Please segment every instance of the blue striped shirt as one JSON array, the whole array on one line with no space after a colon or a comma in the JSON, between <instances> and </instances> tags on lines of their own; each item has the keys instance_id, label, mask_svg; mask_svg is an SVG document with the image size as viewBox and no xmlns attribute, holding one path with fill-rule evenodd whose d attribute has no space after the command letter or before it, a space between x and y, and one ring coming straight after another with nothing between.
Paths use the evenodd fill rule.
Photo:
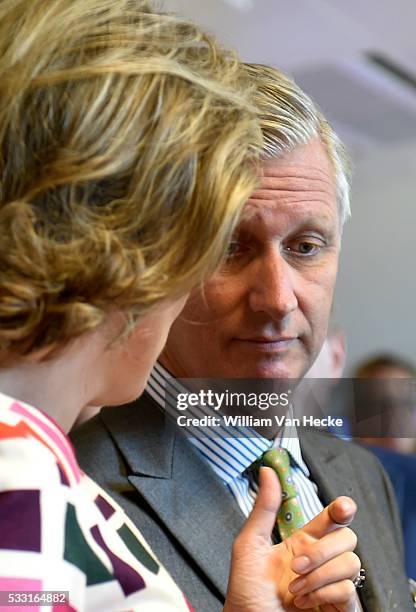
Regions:
<instances>
[{"instance_id":1,"label":"blue striped shirt","mask_svg":"<svg viewBox=\"0 0 416 612\"><path fill-rule=\"evenodd\" d=\"M287 450L290 456L293 478L299 494L299 501L306 523L314 517L324 508L317 494L317 487L310 477L310 473L302 457L299 440L294 426L285 426L278 437L271 441L259 436L255 431L242 427L238 428L238 436L229 434L225 428L219 434L218 427L212 431L212 435L193 437L191 427L187 431L190 441L210 467L220 478L229 489L244 515L248 516L252 509L258 490L258 485L252 474L248 469L251 464L268 449L274 446L279 446ZM175 383L170 373L158 362L151 373L146 390L162 409L176 419L178 414L174 398L167 391L167 381L179 391L187 391L177 383ZM199 418L205 414L203 407L197 406L187 408L187 416Z\"/></svg>"}]
</instances>

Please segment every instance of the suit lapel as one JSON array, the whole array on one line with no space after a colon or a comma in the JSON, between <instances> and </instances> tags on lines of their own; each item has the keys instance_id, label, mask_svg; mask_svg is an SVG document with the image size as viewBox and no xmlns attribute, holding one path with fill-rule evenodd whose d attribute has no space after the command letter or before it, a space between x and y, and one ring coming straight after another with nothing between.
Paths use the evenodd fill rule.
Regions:
<instances>
[{"instance_id":1,"label":"suit lapel","mask_svg":"<svg viewBox=\"0 0 416 612\"><path fill-rule=\"evenodd\" d=\"M232 545L245 520L243 515L227 489L188 441L179 433L177 428L164 416L153 399L146 395L135 403L117 410L102 411L101 415L112 437L130 468L128 479L153 509L168 531L187 552L207 578L224 597L227 587ZM218 516L221 516L221 529L218 529ZM112 414L119 413L113 422Z\"/></svg>"}]
</instances>

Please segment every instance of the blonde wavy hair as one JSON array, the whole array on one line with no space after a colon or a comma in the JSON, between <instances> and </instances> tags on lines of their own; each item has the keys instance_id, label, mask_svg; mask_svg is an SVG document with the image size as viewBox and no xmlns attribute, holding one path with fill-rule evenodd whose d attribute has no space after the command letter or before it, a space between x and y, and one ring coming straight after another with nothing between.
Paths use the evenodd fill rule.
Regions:
<instances>
[{"instance_id":1,"label":"blonde wavy hair","mask_svg":"<svg viewBox=\"0 0 416 612\"><path fill-rule=\"evenodd\" d=\"M255 185L257 170L255 162L262 138L238 58L223 50L197 27L171 15L154 14L146 2L136 0L0 0L0 365L42 349L45 355L72 339L99 326L111 308L123 311L130 325L160 301L183 293L214 269L222 256L243 205Z\"/></svg>"},{"instance_id":2,"label":"blonde wavy hair","mask_svg":"<svg viewBox=\"0 0 416 612\"><path fill-rule=\"evenodd\" d=\"M279 157L293 150L298 144L305 144L316 138L320 138L333 168L336 183L338 206L341 228L350 215L350 197L349 199L351 168L350 161L344 145L312 99L286 74L275 68L259 64L252 64L246 63L245 68L255 89L253 100L259 110L260 123L264 141L262 151L262 158L266 160Z\"/></svg>"}]
</instances>

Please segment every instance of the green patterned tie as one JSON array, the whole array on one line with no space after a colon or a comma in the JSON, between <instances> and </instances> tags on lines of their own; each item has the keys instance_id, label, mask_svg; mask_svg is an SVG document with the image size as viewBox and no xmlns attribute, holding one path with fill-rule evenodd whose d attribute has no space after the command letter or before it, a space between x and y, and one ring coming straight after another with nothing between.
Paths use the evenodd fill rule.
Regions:
<instances>
[{"instance_id":1,"label":"green patterned tie","mask_svg":"<svg viewBox=\"0 0 416 612\"><path fill-rule=\"evenodd\" d=\"M284 540L305 524L303 513L299 503L298 492L295 484L293 478L289 454L284 448L272 448L264 453L261 462L265 466L270 467L277 473L282 490L282 502L277 516L276 523L281 539Z\"/></svg>"},{"instance_id":2,"label":"green patterned tie","mask_svg":"<svg viewBox=\"0 0 416 612\"><path fill-rule=\"evenodd\" d=\"M267 451L255 462L254 467L258 469L263 465L270 467L275 471L279 478L280 485L282 489L282 502L276 518L276 526L282 540L286 539L305 524L305 520L299 502L298 491L294 482L292 472L289 453L283 448L277 447ZM313 612L321 612L322 608L319 606L313 608Z\"/></svg>"},{"instance_id":3,"label":"green patterned tie","mask_svg":"<svg viewBox=\"0 0 416 612\"><path fill-rule=\"evenodd\" d=\"M289 453L283 448L277 447L269 450L264 453L258 464L270 467L277 473L280 483L282 491L282 502L276 519L276 523L281 539L284 540L305 524L303 513L299 503L298 492L293 479ZM321 612L321 606L313 607L313 612Z\"/></svg>"}]
</instances>

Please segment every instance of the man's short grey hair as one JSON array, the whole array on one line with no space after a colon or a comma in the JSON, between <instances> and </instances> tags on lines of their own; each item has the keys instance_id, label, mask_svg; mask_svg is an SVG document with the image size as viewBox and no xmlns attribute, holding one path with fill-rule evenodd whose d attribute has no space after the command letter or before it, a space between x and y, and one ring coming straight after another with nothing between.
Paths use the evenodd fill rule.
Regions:
<instances>
[{"instance_id":1,"label":"man's short grey hair","mask_svg":"<svg viewBox=\"0 0 416 612\"><path fill-rule=\"evenodd\" d=\"M344 146L341 141L314 102L300 88L292 79L278 69L258 64L245 64L247 70L254 87L254 103L260 111L260 123L263 135L263 159L267 160L279 157L292 150L300 144L305 144L318 137L325 148L334 171L341 227L350 215L349 185L350 181L350 161Z\"/></svg>"}]
</instances>

